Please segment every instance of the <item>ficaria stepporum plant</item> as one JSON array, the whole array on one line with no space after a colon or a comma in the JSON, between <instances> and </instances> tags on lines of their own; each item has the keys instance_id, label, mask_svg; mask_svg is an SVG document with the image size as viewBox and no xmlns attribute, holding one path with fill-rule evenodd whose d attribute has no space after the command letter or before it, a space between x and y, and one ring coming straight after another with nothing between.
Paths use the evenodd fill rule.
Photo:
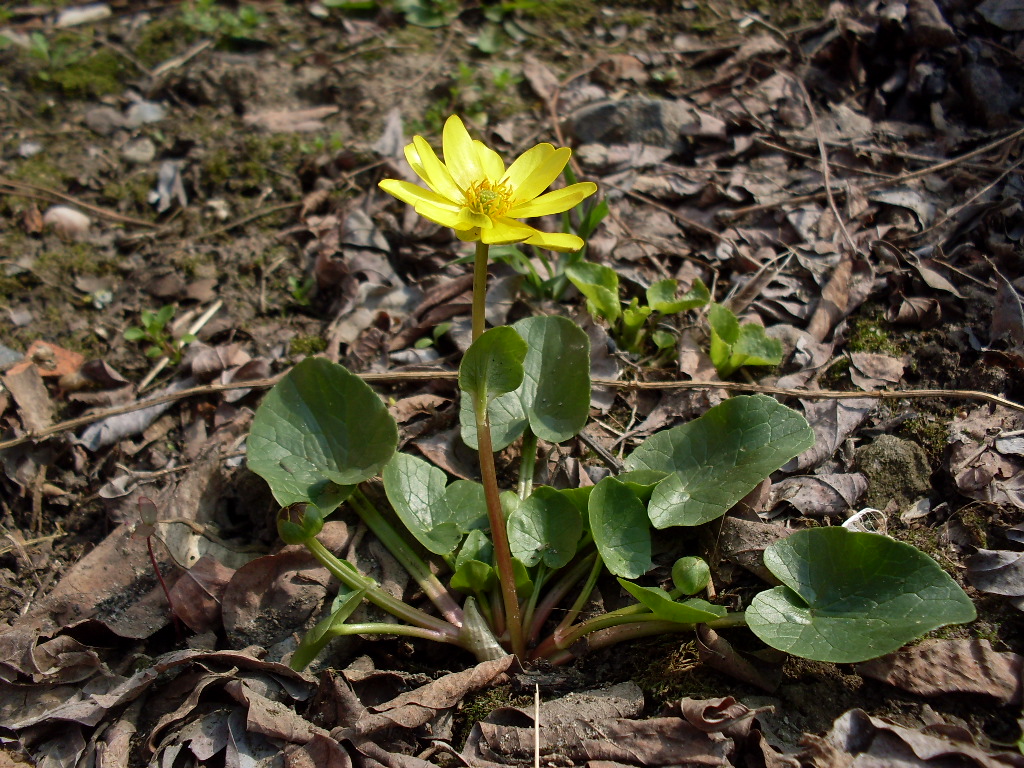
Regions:
<instances>
[{"instance_id":1,"label":"ficaria stepporum plant","mask_svg":"<svg viewBox=\"0 0 1024 768\"><path fill-rule=\"evenodd\" d=\"M764 395L732 397L694 420L652 435L625 458L625 471L589 487L557 488L533 483L539 441L559 443L572 439L588 422L590 390L588 335L565 316L531 317L486 331L484 315L489 246L517 242L568 253L585 245L576 234L540 230L520 220L567 211L597 190L589 181L545 193L567 164L571 150L543 143L529 149L509 167L452 115L442 130L443 161L419 135L406 148L406 158L427 187L391 179L380 187L475 246L472 342L460 365L462 436L479 454L480 482L456 480L417 456L397 451L398 428L380 397L358 376L327 360L310 358L297 365L270 391L257 412L248 441L248 466L266 480L281 508L277 527L284 542L305 545L342 584L329 614L306 636L290 663L304 668L334 635L376 633L424 638L461 647L483 659L510 652L525 660L569 661L581 651L653 634L746 625L769 646L812 659L850 663L882 655L939 626L973 620L975 608L959 586L928 555L885 536L833 527L800 530L767 548L764 563L781 584L756 595L744 611L733 611L703 598L711 574L706 562L690 555L675 562L668 590L636 583L652 569L652 536L668 528L693 528L716 521L775 470L813 445L814 435L802 414ZM326 517L346 502L417 582L431 606L414 606L395 597L316 539ZM590 598L603 571L609 571L637 602L619 610L596 613ZM493 452L519 442L519 477L515 490L499 488ZM352 622L353 612L365 600L394 616L397 622ZM381 476L393 517L377 508L362 484Z\"/></svg>"}]
</instances>

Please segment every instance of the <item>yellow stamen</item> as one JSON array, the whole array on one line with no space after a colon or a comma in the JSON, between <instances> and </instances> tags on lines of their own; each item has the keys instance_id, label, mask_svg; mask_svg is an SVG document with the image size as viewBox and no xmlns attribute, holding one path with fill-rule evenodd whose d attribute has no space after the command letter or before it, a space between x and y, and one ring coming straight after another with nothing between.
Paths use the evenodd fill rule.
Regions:
<instances>
[{"instance_id":1,"label":"yellow stamen","mask_svg":"<svg viewBox=\"0 0 1024 768\"><path fill-rule=\"evenodd\" d=\"M512 195L513 191L507 183L493 183L487 179L478 182L474 182L465 193L467 207L474 213L485 215L492 218L503 216L513 205Z\"/></svg>"}]
</instances>

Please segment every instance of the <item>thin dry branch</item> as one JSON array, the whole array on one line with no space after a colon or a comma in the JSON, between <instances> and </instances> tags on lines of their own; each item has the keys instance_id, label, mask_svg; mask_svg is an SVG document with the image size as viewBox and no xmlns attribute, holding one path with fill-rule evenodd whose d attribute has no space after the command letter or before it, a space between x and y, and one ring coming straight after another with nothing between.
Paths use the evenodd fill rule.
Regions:
<instances>
[{"instance_id":1,"label":"thin dry branch","mask_svg":"<svg viewBox=\"0 0 1024 768\"><path fill-rule=\"evenodd\" d=\"M938 172L965 162L1024 136L1024 127L990 143L952 159L859 187L862 192L868 192L897 185ZM750 214L808 202L820 201L828 197L826 190L820 192L792 197L767 203L762 203L720 212L716 216L720 221L731 222ZM845 197L845 190L837 189L834 194Z\"/></svg>"},{"instance_id":2,"label":"thin dry branch","mask_svg":"<svg viewBox=\"0 0 1024 768\"><path fill-rule=\"evenodd\" d=\"M652 382L593 379L594 386L625 390L687 390L716 389L738 393L758 393L809 400L838 399L868 399L889 400L934 398L982 401L1023 412L1024 405L987 392L955 389L929 389L858 391L809 390L745 383L704 381L674 381ZM285 373L276 376L228 384L208 384L164 394L133 403L99 410L0 442L0 451L33 441L40 440L111 417L183 399L239 389L267 389L278 383ZM459 374L454 371L403 371L393 372L358 374L365 382L387 384L439 380L457 380Z\"/></svg>"}]
</instances>

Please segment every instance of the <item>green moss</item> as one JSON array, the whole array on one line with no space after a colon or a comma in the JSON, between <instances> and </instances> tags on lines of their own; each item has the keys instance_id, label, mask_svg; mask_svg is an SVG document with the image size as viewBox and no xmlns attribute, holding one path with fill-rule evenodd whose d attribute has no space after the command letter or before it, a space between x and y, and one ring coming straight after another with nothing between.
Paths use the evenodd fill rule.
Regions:
<instances>
[{"instance_id":1,"label":"green moss","mask_svg":"<svg viewBox=\"0 0 1024 768\"><path fill-rule=\"evenodd\" d=\"M203 177L206 183L213 186L226 186L230 189L238 191L259 187L266 184L274 174L271 167L289 168L301 157L304 147L302 138L295 134L252 134L244 136L240 149L234 149L222 145L214 147L201 164Z\"/></svg>"},{"instance_id":2,"label":"green moss","mask_svg":"<svg viewBox=\"0 0 1024 768\"><path fill-rule=\"evenodd\" d=\"M310 356L322 352L327 348L327 344L326 340L318 336L308 335L298 335L291 340L289 347L290 354L294 356Z\"/></svg>"},{"instance_id":3,"label":"green moss","mask_svg":"<svg viewBox=\"0 0 1024 768\"><path fill-rule=\"evenodd\" d=\"M52 153L47 152L41 152L16 165L10 173L11 178L36 185L59 189L63 188L67 177L64 169L58 163L54 162Z\"/></svg>"},{"instance_id":4,"label":"green moss","mask_svg":"<svg viewBox=\"0 0 1024 768\"><path fill-rule=\"evenodd\" d=\"M533 707L533 695L513 695L511 685L502 685L468 694L463 699L456 717L453 742L458 750L463 748L473 726L485 718L498 708L510 706L517 707Z\"/></svg>"},{"instance_id":5,"label":"green moss","mask_svg":"<svg viewBox=\"0 0 1024 768\"><path fill-rule=\"evenodd\" d=\"M852 352L864 352L897 355L901 355L905 351L902 344L897 340L893 338L890 325L882 317L880 312L872 315L854 318L850 323L850 330L848 336L848 349Z\"/></svg>"},{"instance_id":6,"label":"green moss","mask_svg":"<svg viewBox=\"0 0 1024 768\"><path fill-rule=\"evenodd\" d=\"M915 417L906 421L901 425L900 432L921 445L928 457L930 464L935 467L940 466L948 443L949 431L949 424L937 418Z\"/></svg>"},{"instance_id":7,"label":"green moss","mask_svg":"<svg viewBox=\"0 0 1024 768\"><path fill-rule=\"evenodd\" d=\"M848 388L849 382L848 376L851 365L850 359L845 357L837 360L823 373L821 381L823 386L828 389L833 389Z\"/></svg>"},{"instance_id":8,"label":"green moss","mask_svg":"<svg viewBox=\"0 0 1024 768\"><path fill-rule=\"evenodd\" d=\"M54 90L69 98L89 99L122 92L126 66L124 59L116 52L106 47L89 55L80 61L62 67L46 69L36 74L33 80L38 87Z\"/></svg>"},{"instance_id":9,"label":"green moss","mask_svg":"<svg viewBox=\"0 0 1024 768\"><path fill-rule=\"evenodd\" d=\"M64 284L69 282L67 278L73 275L106 275L115 273L116 265L109 257L99 252L90 243L66 243L58 250L43 252L36 261L36 268L41 274L50 276Z\"/></svg>"},{"instance_id":10,"label":"green moss","mask_svg":"<svg viewBox=\"0 0 1024 768\"><path fill-rule=\"evenodd\" d=\"M143 29L139 40L134 47L135 56L145 65L152 66L162 63L196 41L199 37L194 30L182 22L180 18L175 16L151 21Z\"/></svg>"},{"instance_id":11,"label":"green moss","mask_svg":"<svg viewBox=\"0 0 1024 768\"><path fill-rule=\"evenodd\" d=\"M146 206L152 184L151 180L142 175L120 176L106 183L102 190L102 195L108 200L117 203L124 201L131 201L137 208Z\"/></svg>"},{"instance_id":12,"label":"green moss","mask_svg":"<svg viewBox=\"0 0 1024 768\"><path fill-rule=\"evenodd\" d=\"M519 10L519 14L526 18L530 18L543 22L557 23L561 29L581 29L594 20L600 6L588 0L546 0L548 1L526 4Z\"/></svg>"}]
</instances>

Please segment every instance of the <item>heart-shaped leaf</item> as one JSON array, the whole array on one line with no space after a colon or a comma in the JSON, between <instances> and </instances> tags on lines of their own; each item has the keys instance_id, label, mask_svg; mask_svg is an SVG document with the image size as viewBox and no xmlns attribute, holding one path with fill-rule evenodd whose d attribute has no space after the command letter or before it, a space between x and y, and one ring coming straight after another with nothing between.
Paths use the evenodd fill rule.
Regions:
<instances>
[{"instance_id":1,"label":"heart-shaped leaf","mask_svg":"<svg viewBox=\"0 0 1024 768\"><path fill-rule=\"evenodd\" d=\"M473 402L485 406L498 396L516 390L523 382L523 362L527 349L525 340L510 326L500 326L486 331L477 338L466 352L459 369L459 387L471 396Z\"/></svg>"},{"instance_id":2,"label":"heart-shaped leaf","mask_svg":"<svg viewBox=\"0 0 1024 768\"><path fill-rule=\"evenodd\" d=\"M879 534L853 532L839 526L802 530L771 545L764 553L765 566L785 585L757 594L745 614L749 628L768 645L804 658L841 663L852 663L879 657L940 626L971 621L977 616L973 604L956 582L930 557L911 546Z\"/></svg>"},{"instance_id":3,"label":"heart-shaped leaf","mask_svg":"<svg viewBox=\"0 0 1024 768\"><path fill-rule=\"evenodd\" d=\"M651 521L657 529L681 525L692 526L702 524L721 516L775 470L813 444L815 435L802 415L764 395L734 397L725 401L691 422L657 433L639 446L624 462L628 470L649 469L670 473L653 491L648 509Z\"/></svg>"},{"instance_id":4,"label":"heart-shaped leaf","mask_svg":"<svg viewBox=\"0 0 1024 768\"><path fill-rule=\"evenodd\" d=\"M268 393L256 413L247 443L248 467L267 481L276 500L283 506L302 501L314 503L327 514L351 494L351 486L376 475L395 453L398 437L397 425L381 399L365 382L339 365L320 358L308 358L297 365Z\"/></svg>"},{"instance_id":5,"label":"heart-shaped leaf","mask_svg":"<svg viewBox=\"0 0 1024 768\"><path fill-rule=\"evenodd\" d=\"M540 438L555 443L566 440L579 432L588 420L591 393L589 337L581 328L567 318L556 316L525 317L513 326L526 342L528 349L523 365L525 373L520 394L531 430Z\"/></svg>"},{"instance_id":6,"label":"heart-shaped leaf","mask_svg":"<svg viewBox=\"0 0 1024 768\"><path fill-rule=\"evenodd\" d=\"M588 509L591 529L595 544L608 570L616 576L631 579L639 577L652 568L649 523L644 505L632 490L625 484L612 477L607 477L600 481L590 494Z\"/></svg>"},{"instance_id":7,"label":"heart-shaped leaf","mask_svg":"<svg viewBox=\"0 0 1024 768\"><path fill-rule=\"evenodd\" d=\"M519 392L515 391L494 398L488 405L493 451L500 451L516 440L526 429L528 422ZM471 398L463 397L460 404L460 418L461 436L466 445L475 450L479 449L475 418Z\"/></svg>"},{"instance_id":8,"label":"heart-shaped leaf","mask_svg":"<svg viewBox=\"0 0 1024 768\"><path fill-rule=\"evenodd\" d=\"M461 540L463 533L449 506L446 495L446 476L444 472L425 461L409 454L397 453L383 470L385 492L396 513L406 528L427 550L440 555L451 554Z\"/></svg>"},{"instance_id":9,"label":"heart-shaped leaf","mask_svg":"<svg viewBox=\"0 0 1024 768\"><path fill-rule=\"evenodd\" d=\"M542 561L550 568L557 569L563 567L574 557L583 527L581 515L573 502L563 494L551 487L539 486L518 507L509 518L507 527L510 548L513 556L531 567Z\"/></svg>"},{"instance_id":10,"label":"heart-shaped leaf","mask_svg":"<svg viewBox=\"0 0 1024 768\"><path fill-rule=\"evenodd\" d=\"M674 601L664 590L654 587L642 587L619 577L618 582L633 596L660 618L684 624L693 624L705 622L725 616L727 612L726 607L714 605L702 599L692 598L682 603Z\"/></svg>"}]
</instances>

